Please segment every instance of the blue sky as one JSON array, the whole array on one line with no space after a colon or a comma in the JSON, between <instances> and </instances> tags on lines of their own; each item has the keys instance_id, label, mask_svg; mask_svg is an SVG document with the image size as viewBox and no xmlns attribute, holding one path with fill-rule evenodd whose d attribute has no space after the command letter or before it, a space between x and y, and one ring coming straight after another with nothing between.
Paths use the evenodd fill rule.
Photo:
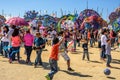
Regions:
<instances>
[{"instance_id":1,"label":"blue sky","mask_svg":"<svg viewBox=\"0 0 120 80\"><path fill-rule=\"evenodd\" d=\"M8 15L11 14L13 16L18 16L20 13L20 16L23 16L24 12L29 10L33 10L40 11L40 9L43 15L44 13L44 11L47 10L47 13L50 14L51 14L51 13L56 11L57 12L57 16L61 16L61 12L60 9L62 9L64 14L67 13L65 14L69 13L73 13L74 11L74 9L76 9L78 13L79 13L85 9L86 9L87 0L1 0L0 5L0 14L2 14L2 10L4 10L4 14ZM88 8L92 9L97 10L97 6L98 8L98 12L101 13L102 11L103 8L103 16L101 16L105 19L106 19L108 15L112 12L118 7L120 6L120 0L88 0ZM107 10L108 8L108 12L107 14Z\"/></svg>"}]
</instances>

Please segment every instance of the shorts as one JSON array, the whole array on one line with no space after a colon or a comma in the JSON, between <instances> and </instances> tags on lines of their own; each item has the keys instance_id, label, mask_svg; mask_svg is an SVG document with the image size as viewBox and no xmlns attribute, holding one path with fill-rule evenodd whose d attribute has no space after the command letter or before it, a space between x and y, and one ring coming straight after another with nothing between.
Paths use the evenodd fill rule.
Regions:
<instances>
[{"instance_id":1,"label":"shorts","mask_svg":"<svg viewBox=\"0 0 120 80\"><path fill-rule=\"evenodd\" d=\"M61 55L64 59L66 61L70 60L69 55L68 57L67 53L63 52L62 54L61 52Z\"/></svg>"}]
</instances>

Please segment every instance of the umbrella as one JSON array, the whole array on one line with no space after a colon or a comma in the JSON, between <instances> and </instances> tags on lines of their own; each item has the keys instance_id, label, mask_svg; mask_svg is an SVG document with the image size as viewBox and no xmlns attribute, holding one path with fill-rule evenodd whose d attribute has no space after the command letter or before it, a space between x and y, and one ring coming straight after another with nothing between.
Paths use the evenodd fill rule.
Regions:
<instances>
[{"instance_id":1,"label":"umbrella","mask_svg":"<svg viewBox=\"0 0 120 80\"><path fill-rule=\"evenodd\" d=\"M22 18L18 17L14 17L12 18L11 18L4 23L17 26L28 26L29 24Z\"/></svg>"}]
</instances>

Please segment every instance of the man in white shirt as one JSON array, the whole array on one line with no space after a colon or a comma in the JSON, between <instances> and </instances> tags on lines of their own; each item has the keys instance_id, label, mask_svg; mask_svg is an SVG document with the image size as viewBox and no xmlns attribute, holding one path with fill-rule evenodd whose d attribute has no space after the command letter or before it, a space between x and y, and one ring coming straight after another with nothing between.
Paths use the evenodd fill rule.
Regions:
<instances>
[{"instance_id":1,"label":"man in white shirt","mask_svg":"<svg viewBox=\"0 0 120 80\"><path fill-rule=\"evenodd\" d=\"M106 51L105 46L106 48L107 41L106 43L107 39L107 36L106 38L107 32L107 30L105 28L102 32L101 41L101 50L102 48L101 54L101 58L103 61L106 57L105 53Z\"/></svg>"}]
</instances>

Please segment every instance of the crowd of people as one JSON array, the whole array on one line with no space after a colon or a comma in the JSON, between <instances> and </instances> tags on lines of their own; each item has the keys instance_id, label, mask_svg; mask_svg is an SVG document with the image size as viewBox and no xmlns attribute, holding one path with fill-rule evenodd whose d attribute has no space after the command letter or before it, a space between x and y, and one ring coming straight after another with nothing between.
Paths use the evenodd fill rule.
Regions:
<instances>
[{"instance_id":1,"label":"crowd of people","mask_svg":"<svg viewBox=\"0 0 120 80\"><path fill-rule=\"evenodd\" d=\"M100 50L100 59L105 61L106 59L106 65L107 67L111 67L111 65L110 64L112 59L111 55L111 51L113 48L113 50L117 47L120 52L120 30L117 32L114 31L107 28L100 29L98 30L92 29L88 29L82 30L75 28L66 29L62 28L60 32L57 32L57 29L54 27L47 27L43 29L31 27L23 28L25 27L18 27L14 25L6 26L5 24L2 28L1 26L0 37L1 37L0 41L0 54L6 58L10 59L9 60L9 63L11 63L16 60L19 62L20 62L20 46L24 44L25 51L24 51L26 55L26 64L30 64L31 62L31 56L32 50L35 50L36 52L36 57L34 63L34 65L35 69L38 65L43 65L41 56L42 54L42 52L46 45L52 47L49 59L50 66L51 70L46 77L48 80L52 80L53 77L56 72L58 71L57 66L57 62L59 53L64 58L67 63L67 70L71 71L75 71L71 68L70 63L70 57L66 54L70 51L71 52L76 52L76 47L82 47L83 49L83 55L82 60L84 60L86 56L87 58L87 60L90 61L89 50L89 43L91 48L95 46L96 43L98 43L98 47Z\"/></svg>"}]
</instances>

